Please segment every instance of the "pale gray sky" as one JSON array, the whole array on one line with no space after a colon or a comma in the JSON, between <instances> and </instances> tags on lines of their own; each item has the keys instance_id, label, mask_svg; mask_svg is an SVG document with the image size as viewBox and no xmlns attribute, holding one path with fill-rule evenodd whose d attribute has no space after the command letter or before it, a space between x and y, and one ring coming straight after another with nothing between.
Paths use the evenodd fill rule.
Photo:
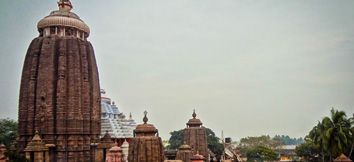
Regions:
<instances>
[{"instance_id":1,"label":"pale gray sky","mask_svg":"<svg viewBox=\"0 0 354 162\"><path fill-rule=\"evenodd\" d=\"M328 114L332 106L352 114L354 110L354 1L350 0L333 1L329 0L213 0L109 0L102 1L92 0L73 0L74 10L93 30L89 39L94 45L99 68L101 85L116 102L122 111L127 113L132 112L136 120L140 123L144 110L148 110L151 123L155 124L163 138L167 140L169 131L184 128L194 108L206 127L213 129L219 136L222 129L226 135L236 139L247 136L266 134L285 134L296 137L304 136L323 116ZM37 22L56 8L56 0L33 0L29 1L19 0L0 0L0 92L0 118L9 117L17 120L19 84L25 54L31 40L38 35L36 27Z\"/></svg>"}]
</instances>

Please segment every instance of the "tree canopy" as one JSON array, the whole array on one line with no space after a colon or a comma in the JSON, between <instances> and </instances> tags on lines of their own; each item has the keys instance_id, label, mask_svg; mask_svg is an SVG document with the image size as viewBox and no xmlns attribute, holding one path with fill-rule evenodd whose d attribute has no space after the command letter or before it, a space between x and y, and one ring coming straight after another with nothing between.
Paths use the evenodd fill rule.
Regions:
<instances>
[{"instance_id":1,"label":"tree canopy","mask_svg":"<svg viewBox=\"0 0 354 162\"><path fill-rule=\"evenodd\" d=\"M17 133L17 127L18 129L17 123L16 121L9 119L0 119L0 143L3 143L6 147L10 147L11 143L16 139Z\"/></svg>"},{"instance_id":2,"label":"tree canopy","mask_svg":"<svg viewBox=\"0 0 354 162\"><path fill-rule=\"evenodd\" d=\"M342 153L343 153L352 158L353 158L354 138L354 134L353 123L354 117L348 118L345 112L333 109L330 110L330 116L326 116L320 121L313 128L306 137L306 143L299 146L297 151L301 154L306 147L306 152L313 152L317 148L316 152L320 152L320 155L323 161L331 161Z\"/></svg>"}]
</instances>

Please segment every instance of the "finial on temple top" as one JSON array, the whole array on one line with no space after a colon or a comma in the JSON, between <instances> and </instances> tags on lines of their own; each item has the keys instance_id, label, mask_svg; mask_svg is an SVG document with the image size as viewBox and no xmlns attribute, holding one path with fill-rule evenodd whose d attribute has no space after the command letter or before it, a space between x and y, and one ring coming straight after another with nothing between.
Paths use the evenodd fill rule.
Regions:
<instances>
[{"instance_id":1,"label":"finial on temple top","mask_svg":"<svg viewBox=\"0 0 354 162\"><path fill-rule=\"evenodd\" d=\"M144 112L144 116L143 120L144 124L147 124L148 121L147 114L149 112L145 111Z\"/></svg>"},{"instance_id":2,"label":"finial on temple top","mask_svg":"<svg viewBox=\"0 0 354 162\"><path fill-rule=\"evenodd\" d=\"M60 12L61 11L63 11L70 12L73 7L70 1L71 0L59 0L58 4Z\"/></svg>"},{"instance_id":3,"label":"finial on temple top","mask_svg":"<svg viewBox=\"0 0 354 162\"><path fill-rule=\"evenodd\" d=\"M195 118L196 118L197 114L195 113L195 109L193 109L193 112L192 117Z\"/></svg>"}]
</instances>

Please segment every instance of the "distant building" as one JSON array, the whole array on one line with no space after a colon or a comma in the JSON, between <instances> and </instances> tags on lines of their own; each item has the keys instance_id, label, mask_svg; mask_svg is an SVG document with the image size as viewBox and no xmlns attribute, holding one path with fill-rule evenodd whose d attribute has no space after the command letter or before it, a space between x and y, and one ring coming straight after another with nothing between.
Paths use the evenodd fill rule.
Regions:
<instances>
[{"instance_id":1,"label":"distant building","mask_svg":"<svg viewBox=\"0 0 354 162\"><path fill-rule=\"evenodd\" d=\"M279 156L279 161L284 162L289 162L298 160L300 158L296 155L295 151L296 147L296 145L282 145L275 149L275 151L279 154L280 158Z\"/></svg>"},{"instance_id":2,"label":"distant building","mask_svg":"<svg viewBox=\"0 0 354 162\"><path fill-rule=\"evenodd\" d=\"M137 125L133 118L131 114L127 118L126 115L122 112L120 112L119 108L114 104L116 103L112 102L110 98L106 96L106 92L103 90L101 90L101 137L103 137L107 130L112 139L120 139L119 141L123 143L124 139L128 139L133 138L133 131L136 127Z\"/></svg>"}]
</instances>

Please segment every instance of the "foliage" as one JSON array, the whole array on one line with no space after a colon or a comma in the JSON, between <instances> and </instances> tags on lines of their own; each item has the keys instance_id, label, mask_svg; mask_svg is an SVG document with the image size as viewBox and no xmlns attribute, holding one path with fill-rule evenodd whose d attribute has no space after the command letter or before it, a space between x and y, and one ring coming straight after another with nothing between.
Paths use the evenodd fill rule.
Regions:
<instances>
[{"instance_id":1,"label":"foliage","mask_svg":"<svg viewBox=\"0 0 354 162\"><path fill-rule=\"evenodd\" d=\"M2 143L8 148L9 148L12 142L16 139L17 133L17 122L13 120L9 119L0 119L0 143Z\"/></svg>"},{"instance_id":2,"label":"foliage","mask_svg":"<svg viewBox=\"0 0 354 162\"><path fill-rule=\"evenodd\" d=\"M220 156L223 152L223 144L220 143L220 140L211 129L207 128L206 127L206 132L208 144L208 148L215 154ZM183 135L184 129L181 129L181 130L170 132L171 136L169 140L169 144L171 144L166 148L171 149L178 149L181 144L182 146L183 142Z\"/></svg>"},{"instance_id":3,"label":"foliage","mask_svg":"<svg viewBox=\"0 0 354 162\"><path fill-rule=\"evenodd\" d=\"M263 136L255 137L251 137L241 138L239 146L241 148L254 148L260 146L261 146L274 149L282 144L280 141L274 140L268 135L261 135Z\"/></svg>"},{"instance_id":4,"label":"foliage","mask_svg":"<svg viewBox=\"0 0 354 162\"><path fill-rule=\"evenodd\" d=\"M182 128L181 130L170 132L171 137L170 137L169 141L169 145L166 147L169 149L178 149L180 145L181 146L183 143L183 137L184 139L183 132L184 131Z\"/></svg>"},{"instance_id":5,"label":"foliage","mask_svg":"<svg viewBox=\"0 0 354 162\"><path fill-rule=\"evenodd\" d=\"M25 158L25 157L21 155L17 152L13 151L7 151L5 154L5 156L9 158L11 162L29 162L29 160Z\"/></svg>"},{"instance_id":6,"label":"foliage","mask_svg":"<svg viewBox=\"0 0 354 162\"><path fill-rule=\"evenodd\" d=\"M347 118L346 113L342 111L331 109L330 115L329 117L325 117L315 126L313 128L308 134L307 139L312 141L315 145L319 147L320 151L321 151L322 161L326 160L331 161L336 157L343 153L350 156L350 151L353 146L354 138L354 132L352 129L353 125L352 118Z\"/></svg>"},{"instance_id":7,"label":"foliage","mask_svg":"<svg viewBox=\"0 0 354 162\"><path fill-rule=\"evenodd\" d=\"M297 146L295 150L296 154L301 157L303 157L305 161L312 162L316 162L321 161L321 151L319 147L320 146L315 145L312 141L306 141L306 142L302 144Z\"/></svg>"},{"instance_id":8,"label":"foliage","mask_svg":"<svg viewBox=\"0 0 354 162\"><path fill-rule=\"evenodd\" d=\"M304 139L302 138L292 138L287 135L275 135L273 138L273 140L279 141L284 145L299 145L303 143L304 143Z\"/></svg>"},{"instance_id":9,"label":"foliage","mask_svg":"<svg viewBox=\"0 0 354 162\"><path fill-rule=\"evenodd\" d=\"M271 149L267 147L261 146L256 146L256 147L249 149L248 150L246 156L247 154L247 161L255 161L259 162L268 161L272 161L277 160L277 154Z\"/></svg>"},{"instance_id":10,"label":"foliage","mask_svg":"<svg viewBox=\"0 0 354 162\"><path fill-rule=\"evenodd\" d=\"M220 138L218 138L212 130L208 128L206 128L207 139L208 143L208 147L214 154L218 155L222 155L224 148L223 144L221 143L220 142Z\"/></svg>"}]
</instances>

